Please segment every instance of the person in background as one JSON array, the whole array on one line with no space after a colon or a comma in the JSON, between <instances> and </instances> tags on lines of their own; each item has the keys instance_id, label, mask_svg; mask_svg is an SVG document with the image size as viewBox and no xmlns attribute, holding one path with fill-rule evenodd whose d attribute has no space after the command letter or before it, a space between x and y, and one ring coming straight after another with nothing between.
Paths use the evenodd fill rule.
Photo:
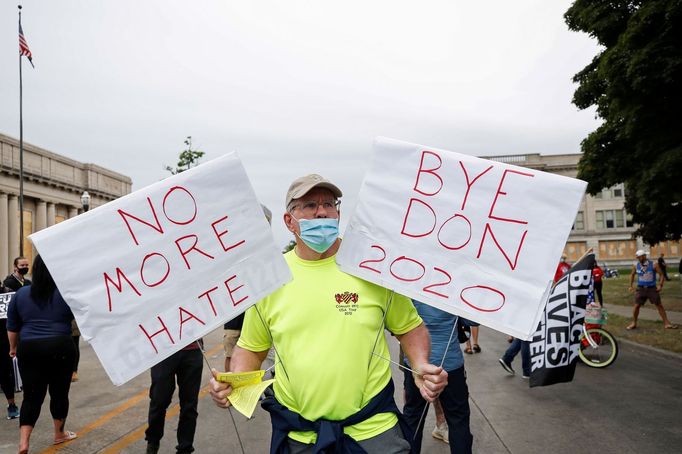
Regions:
<instances>
[{"instance_id":1,"label":"person in background","mask_svg":"<svg viewBox=\"0 0 682 454\"><path fill-rule=\"evenodd\" d=\"M8 404L7 409L7 419L13 419L18 418L20 413L15 400L15 386L13 370L13 361L9 354L10 350L9 345L9 341L6 328L6 319L4 316L0 318L0 386L6 398ZM12 291L0 284L0 294L6 294Z\"/></svg>"},{"instance_id":2,"label":"person in background","mask_svg":"<svg viewBox=\"0 0 682 454\"><path fill-rule=\"evenodd\" d=\"M511 344L505 352L502 358L498 360L502 367L511 375L515 375L515 372L512 367L513 360L520 351L522 359L522 378L526 380L530 378L532 364L530 358L530 342L521 340L517 338L514 338Z\"/></svg>"},{"instance_id":3,"label":"person in background","mask_svg":"<svg viewBox=\"0 0 682 454\"><path fill-rule=\"evenodd\" d=\"M664 258L664 254L662 253L661 253L657 261L662 274L667 282L668 281L671 280L670 279L667 272L667 265Z\"/></svg>"},{"instance_id":4,"label":"person in background","mask_svg":"<svg viewBox=\"0 0 682 454\"><path fill-rule=\"evenodd\" d=\"M443 408L441 404L439 398L433 401L434 412L436 419L436 425L432 431L432 437L436 439L440 440L449 445L449 431Z\"/></svg>"},{"instance_id":5,"label":"person in background","mask_svg":"<svg viewBox=\"0 0 682 454\"><path fill-rule=\"evenodd\" d=\"M80 357L80 350L79 346L80 332L75 319L71 321L72 333L72 339L74 343L76 355L75 353L72 376L71 381L74 382L78 382L78 369Z\"/></svg>"},{"instance_id":6,"label":"person in background","mask_svg":"<svg viewBox=\"0 0 682 454\"><path fill-rule=\"evenodd\" d=\"M599 305L603 307L603 298L602 293L604 272L595 260L594 267L592 273L594 285L594 289Z\"/></svg>"},{"instance_id":7,"label":"person in background","mask_svg":"<svg viewBox=\"0 0 682 454\"><path fill-rule=\"evenodd\" d=\"M429 305L413 300L414 305L425 324L431 337L431 351L428 362L441 365L448 375L448 383L434 404L436 410L437 424L432 433L434 437L442 440L449 444L451 453L464 454L472 453L473 437L470 431L470 409L468 400L469 396L463 357L456 330L457 316L448 313ZM421 453L421 445L425 421L421 418L427 403L420 393L416 385L411 371L404 370L405 405L403 409L404 415L410 427L416 434L412 454ZM438 425L438 410L439 406L442 413L442 417L447 424ZM409 359L404 361L406 366L410 367Z\"/></svg>"},{"instance_id":8,"label":"person in background","mask_svg":"<svg viewBox=\"0 0 682 454\"><path fill-rule=\"evenodd\" d=\"M467 319L462 318L462 323L467 327L469 327L470 333L470 338L466 342L466 346L463 352L469 354L476 353L480 353L481 349L478 343L480 324ZM472 345L472 340L473 342L473 348Z\"/></svg>"},{"instance_id":9,"label":"person in background","mask_svg":"<svg viewBox=\"0 0 682 454\"><path fill-rule=\"evenodd\" d=\"M19 289L11 299L8 311L7 328L10 345L10 356L18 358L20 372L24 387L24 398L22 402L20 417L20 434L19 453L28 453L30 437L41 410L48 388L50 395L50 411L53 419L54 431L54 444L59 444L77 437L76 433L65 430L65 423L69 409L69 393L75 350L71 335L71 322L73 314L59 292L49 271L39 254L33 261L33 283Z\"/></svg>"},{"instance_id":10,"label":"person in background","mask_svg":"<svg viewBox=\"0 0 682 454\"><path fill-rule=\"evenodd\" d=\"M177 438L176 453L181 454L188 454L194 451L193 445L198 414L198 397L200 389L203 366L203 359L200 347L201 340L194 342L157 364L151 368L151 385L149 389L150 401L148 415L148 427L145 432L145 438L147 442L146 454L155 454L159 452L160 442L163 437L166 413L172 399L177 381L180 412L177 429Z\"/></svg>"},{"instance_id":11,"label":"person in background","mask_svg":"<svg viewBox=\"0 0 682 454\"><path fill-rule=\"evenodd\" d=\"M637 250L636 255L637 260L633 265L630 277L629 292L635 292L635 305L633 311L633 321L625 328L629 330L636 329L640 307L648 300L655 305L666 329L676 329L679 327L673 324L669 321L665 310L663 307L660 295L665 279L660 270L658 263L648 260L646 252L642 250ZM637 276L637 289L633 288L635 276ZM658 273L660 277L658 286L656 285L657 277Z\"/></svg>"},{"instance_id":12,"label":"person in background","mask_svg":"<svg viewBox=\"0 0 682 454\"><path fill-rule=\"evenodd\" d=\"M14 398L15 391L14 378L14 366L9 355L9 344L8 337L6 333L6 319L2 319L2 329L0 329L0 353L3 357L0 360L0 382L2 382L2 388L8 402L7 415L7 419L14 419L19 417L19 411ZM18 256L13 261L13 272L6 277L2 284L6 292L15 292L25 286L31 285L31 280L25 277L29 272L29 262L24 256Z\"/></svg>"},{"instance_id":13,"label":"person in background","mask_svg":"<svg viewBox=\"0 0 682 454\"><path fill-rule=\"evenodd\" d=\"M24 257L15 257L13 262L14 268L13 272L4 279L3 284L10 292L15 292L24 286L31 285L31 281L25 277L29 271L29 261Z\"/></svg>"},{"instance_id":14,"label":"person in background","mask_svg":"<svg viewBox=\"0 0 682 454\"><path fill-rule=\"evenodd\" d=\"M555 272L554 281L554 283L558 282L558 281L562 276L568 272L571 266L566 260L567 259L566 255L562 255L562 256Z\"/></svg>"}]
</instances>

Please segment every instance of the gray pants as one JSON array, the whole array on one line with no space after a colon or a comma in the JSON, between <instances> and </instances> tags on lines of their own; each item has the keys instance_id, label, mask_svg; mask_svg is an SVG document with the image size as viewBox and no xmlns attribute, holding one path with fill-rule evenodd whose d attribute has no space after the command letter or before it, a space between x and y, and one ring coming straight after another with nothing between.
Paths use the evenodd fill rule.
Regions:
<instances>
[{"instance_id":1,"label":"gray pants","mask_svg":"<svg viewBox=\"0 0 682 454\"><path fill-rule=\"evenodd\" d=\"M369 454L381 453L382 454L410 454L410 446L408 441L403 436L400 426L397 423L394 427L374 437L364 440L358 442L361 447ZM292 439L288 437L289 448L291 454L308 454L313 452L313 444L305 444Z\"/></svg>"}]
</instances>

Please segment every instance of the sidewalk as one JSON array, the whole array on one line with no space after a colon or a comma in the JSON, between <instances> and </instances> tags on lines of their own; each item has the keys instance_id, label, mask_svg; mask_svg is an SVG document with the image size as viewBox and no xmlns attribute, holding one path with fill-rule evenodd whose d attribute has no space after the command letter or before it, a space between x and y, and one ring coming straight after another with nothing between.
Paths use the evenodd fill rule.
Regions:
<instances>
[{"instance_id":1,"label":"sidewalk","mask_svg":"<svg viewBox=\"0 0 682 454\"><path fill-rule=\"evenodd\" d=\"M632 318L633 306L628 306L609 304L604 304L609 313L615 314L627 318ZM661 320L657 310L650 303L640 308L639 318L645 320L656 321ZM666 311L669 319L673 324L682 325L682 312Z\"/></svg>"}]
</instances>

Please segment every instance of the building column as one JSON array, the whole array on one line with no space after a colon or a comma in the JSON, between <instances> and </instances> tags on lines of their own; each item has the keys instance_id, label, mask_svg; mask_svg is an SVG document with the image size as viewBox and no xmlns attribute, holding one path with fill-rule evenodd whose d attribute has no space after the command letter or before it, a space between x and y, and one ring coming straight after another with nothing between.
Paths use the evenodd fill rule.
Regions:
<instances>
[{"instance_id":1,"label":"building column","mask_svg":"<svg viewBox=\"0 0 682 454\"><path fill-rule=\"evenodd\" d=\"M47 202L47 227L52 227L55 223L55 204L51 202Z\"/></svg>"},{"instance_id":2,"label":"building column","mask_svg":"<svg viewBox=\"0 0 682 454\"><path fill-rule=\"evenodd\" d=\"M68 210L68 218L70 219L78 215L78 209L74 207L69 207Z\"/></svg>"},{"instance_id":3,"label":"building column","mask_svg":"<svg viewBox=\"0 0 682 454\"><path fill-rule=\"evenodd\" d=\"M9 249L8 245L9 235L8 199L8 195L4 193L0 193L0 279L4 279L5 276L9 274L10 270L8 266L9 258Z\"/></svg>"},{"instance_id":4,"label":"building column","mask_svg":"<svg viewBox=\"0 0 682 454\"><path fill-rule=\"evenodd\" d=\"M46 228L47 226L47 205L45 201L41 200L37 200L36 203L35 224L32 232L37 232ZM33 248L33 255L34 259L38 253L38 251L29 239L26 243L31 243L31 247ZM25 248L28 246L25 242Z\"/></svg>"},{"instance_id":5,"label":"building column","mask_svg":"<svg viewBox=\"0 0 682 454\"><path fill-rule=\"evenodd\" d=\"M8 262L8 267L9 265L13 271L13 259L19 255L19 216L18 218L19 211L18 196L14 195L9 195L8 210L8 217L9 221L8 232L8 254L7 258Z\"/></svg>"},{"instance_id":6,"label":"building column","mask_svg":"<svg viewBox=\"0 0 682 454\"><path fill-rule=\"evenodd\" d=\"M36 216L35 221L34 232L37 232L47 227L47 205L45 201L39 200L36 203Z\"/></svg>"}]
</instances>

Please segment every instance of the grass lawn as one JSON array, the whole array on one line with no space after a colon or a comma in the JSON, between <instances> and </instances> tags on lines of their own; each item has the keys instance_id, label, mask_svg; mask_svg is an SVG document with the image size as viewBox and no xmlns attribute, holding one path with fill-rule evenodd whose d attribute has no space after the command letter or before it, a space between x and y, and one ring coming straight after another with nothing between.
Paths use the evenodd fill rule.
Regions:
<instances>
[{"instance_id":1,"label":"grass lawn","mask_svg":"<svg viewBox=\"0 0 682 454\"><path fill-rule=\"evenodd\" d=\"M663 324L660 320L654 321L639 319L637 329L635 330L626 330L625 327L630 323L631 318L627 317L623 317L613 314L609 314L608 319L608 324L604 327L615 336L617 340L622 339L626 339L637 343L651 346L679 353L682 353L682 329L672 330L663 329Z\"/></svg>"},{"instance_id":2,"label":"grass lawn","mask_svg":"<svg viewBox=\"0 0 682 454\"><path fill-rule=\"evenodd\" d=\"M617 339L623 339L675 352L682 353L682 328L677 330L669 330L663 329L663 325L659 318L655 321L639 320L637 329L629 331L624 328L632 321L629 317L621 317L615 314L609 314L607 329L615 335ZM604 279L603 294L605 303L633 307L634 295L628 291L630 270L619 270L620 277ZM661 295L663 306L668 312L674 311L682 313L682 292L680 280L680 276L674 276L678 273L669 273L671 280L665 282ZM647 302L643 307L655 307Z\"/></svg>"},{"instance_id":3,"label":"grass lawn","mask_svg":"<svg viewBox=\"0 0 682 454\"><path fill-rule=\"evenodd\" d=\"M619 270L620 277L615 278L603 279L603 294L605 304L611 304L633 306L634 297L633 293L628 292L630 274L630 270L625 269ZM674 276L678 273L668 273L671 280L665 282L661 295L663 306L667 311L671 311L682 312L682 291L680 283L680 276ZM648 301L643 307L651 306Z\"/></svg>"}]
</instances>

